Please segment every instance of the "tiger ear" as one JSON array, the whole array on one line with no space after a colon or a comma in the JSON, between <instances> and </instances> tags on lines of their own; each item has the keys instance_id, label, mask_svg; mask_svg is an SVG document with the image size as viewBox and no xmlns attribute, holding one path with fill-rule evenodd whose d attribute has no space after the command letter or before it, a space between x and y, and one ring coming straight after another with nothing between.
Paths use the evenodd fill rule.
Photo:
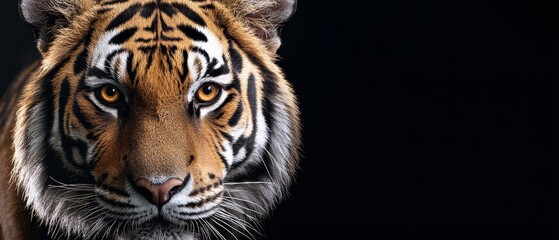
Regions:
<instances>
[{"instance_id":1,"label":"tiger ear","mask_svg":"<svg viewBox=\"0 0 559 240\"><path fill-rule=\"evenodd\" d=\"M19 8L21 17L29 24L34 33L39 51L42 53L46 52L51 44L58 29L68 25L73 16L79 14L80 9L79 4L79 0L75 1L69 0L19 0Z\"/></svg>"},{"instance_id":2,"label":"tiger ear","mask_svg":"<svg viewBox=\"0 0 559 240\"><path fill-rule=\"evenodd\" d=\"M232 9L234 14L244 20L253 31L255 35L264 40L269 50L275 53L281 45L280 32L279 34L280 29L292 16L296 12L297 0L221 0Z\"/></svg>"}]
</instances>

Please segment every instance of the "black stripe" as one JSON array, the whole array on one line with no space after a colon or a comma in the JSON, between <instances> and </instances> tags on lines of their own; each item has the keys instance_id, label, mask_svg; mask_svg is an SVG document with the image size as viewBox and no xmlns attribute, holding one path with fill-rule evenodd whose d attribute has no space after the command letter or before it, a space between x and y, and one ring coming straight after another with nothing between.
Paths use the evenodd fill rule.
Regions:
<instances>
[{"instance_id":1,"label":"black stripe","mask_svg":"<svg viewBox=\"0 0 559 240\"><path fill-rule=\"evenodd\" d=\"M64 135L65 130L64 128L64 124L65 108L69 100L70 91L69 80L70 79L66 78L61 82L59 94L58 111L59 131L60 136Z\"/></svg>"},{"instance_id":2,"label":"black stripe","mask_svg":"<svg viewBox=\"0 0 559 240\"><path fill-rule=\"evenodd\" d=\"M139 50L143 53L147 54L151 53L155 51L155 45L150 45L152 46L142 46L137 49Z\"/></svg>"},{"instance_id":3,"label":"black stripe","mask_svg":"<svg viewBox=\"0 0 559 240\"><path fill-rule=\"evenodd\" d=\"M241 116L243 112L243 106L242 101L239 101L238 104L238 106L236 110L229 120L228 123L228 125L232 127L236 125L237 125L238 121L239 121Z\"/></svg>"},{"instance_id":4,"label":"black stripe","mask_svg":"<svg viewBox=\"0 0 559 240\"><path fill-rule=\"evenodd\" d=\"M206 42L208 41L207 37L201 32L195 28L185 25L179 25L178 27L180 31L181 31L189 38L195 41L199 41Z\"/></svg>"},{"instance_id":5,"label":"black stripe","mask_svg":"<svg viewBox=\"0 0 559 240\"><path fill-rule=\"evenodd\" d=\"M217 108L221 108L229 103L236 97L237 97L237 94L236 93L233 93L229 94L226 98Z\"/></svg>"},{"instance_id":6,"label":"black stripe","mask_svg":"<svg viewBox=\"0 0 559 240\"><path fill-rule=\"evenodd\" d=\"M106 30L108 31L118 27L128 21L137 14L140 9L141 4L134 4L127 9L122 12L116 17L114 19L109 25Z\"/></svg>"},{"instance_id":7,"label":"black stripe","mask_svg":"<svg viewBox=\"0 0 559 240\"><path fill-rule=\"evenodd\" d=\"M169 4L167 3L161 3L159 7L161 11L170 17L173 17L177 12L177 10Z\"/></svg>"},{"instance_id":8,"label":"black stripe","mask_svg":"<svg viewBox=\"0 0 559 240\"><path fill-rule=\"evenodd\" d=\"M115 193L124 197L128 197L130 196L126 191L118 189L115 188L105 184L101 184L97 183L96 186L101 188L102 189L107 190L111 192Z\"/></svg>"},{"instance_id":9,"label":"black stripe","mask_svg":"<svg viewBox=\"0 0 559 240\"><path fill-rule=\"evenodd\" d=\"M113 1L106 2L101 5L104 6L116 4L128 2L128 0L111 0Z\"/></svg>"},{"instance_id":10,"label":"black stripe","mask_svg":"<svg viewBox=\"0 0 559 240\"><path fill-rule=\"evenodd\" d=\"M204 50L196 46L194 47L192 47L191 50L198 53L202 54L206 61L206 62L210 63L210 58L207 52Z\"/></svg>"},{"instance_id":11,"label":"black stripe","mask_svg":"<svg viewBox=\"0 0 559 240\"><path fill-rule=\"evenodd\" d=\"M180 75L181 82L184 83L189 72L188 63L188 52L185 50L183 50L182 53L183 60L182 69L182 73Z\"/></svg>"},{"instance_id":12,"label":"black stripe","mask_svg":"<svg viewBox=\"0 0 559 240\"><path fill-rule=\"evenodd\" d=\"M215 6L213 4L209 3L210 4L206 4L199 6L202 8L207 10L211 10L215 9Z\"/></svg>"},{"instance_id":13,"label":"black stripe","mask_svg":"<svg viewBox=\"0 0 559 240\"><path fill-rule=\"evenodd\" d=\"M92 35L94 30L93 26L97 19L95 19L88 31L84 37L83 41L82 39L83 45L83 49L78 55L74 63L74 74L78 75L77 74L84 70L87 66L88 48L89 43L90 45Z\"/></svg>"},{"instance_id":14,"label":"black stripe","mask_svg":"<svg viewBox=\"0 0 559 240\"><path fill-rule=\"evenodd\" d=\"M112 78L116 80L117 78L118 80L118 76L116 76L114 71L112 69L111 63L114 58L115 57L119 54L125 52L125 50L123 49L119 49L113 52L112 52L106 57L104 65L105 67L105 72L110 73L111 73Z\"/></svg>"},{"instance_id":15,"label":"black stripe","mask_svg":"<svg viewBox=\"0 0 559 240\"><path fill-rule=\"evenodd\" d=\"M191 101L189 104L187 110L189 111L187 111L190 116L195 116L194 114L195 108L194 110L194 106L193 102L195 101Z\"/></svg>"},{"instance_id":16,"label":"black stripe","mask_svg":"<svg viewBox=\"0 0 559 240\"><path fill-rule=\"evenodd\" d=\"M210 71L215 68L215 65L217 65L217 60L216 58L212 58L211 63L210 61L206 68L206 72L205 72L204 76L208 76Z\"/></svg>"},{"instance_id":17,"label":"black stripe","mask_svg":"<svg viewBox=\"0 0 559 240\"><path fill-rule=\"evenodd\" d=\"M83 114L79 105L77 101L74 101L72 109L75 116L85 128L89 130L93 128L94 127L93 124L90 123Z\"/></svg>"},{"instance_id":18,"label":"black stripe","mask_svg":"<svg viewBox=\"0 0 559 240\"><path fill-rule=\"evenodd\" d=\"M164 35L165 32L169 32L174 30L174 27L167 25L163 18L160 15L159 17L161 21L161 28L163 32L162 35L162 40L165 36L166 39L177 39L179 38L174 38L168 37Z\"/></svg>"},{"instance_id":19,"label":"black stripe","mask_svg":"<svg viewBox=\"0 0 559 240\"><path fill-rule=\"evenodd\" d=\"M121 208L136 208L136 206L131 204L122 202L118 202L114 200L107 198L102 194L97 194L98 199L101 200L106 203L112 206L113 206Z\"/></svg>"},{"instance_id":20,"label":"black stripe","mask_svg":"<svg viewBox=\"0 0 559 240\"><path fill-rule=\"evenodd\" d=\"M230 134L226 132L220 131L220 134L230 142L234 139L233 138Z\"/></svg>"},{"instance_id":21,"label":"black stripe","mask_svg":"<svg viewBox=\"0 0 559 240\"><path fill-rule=\"evenodd\" d=\"M140 47L137 49L144 53L148 55L147 61L146 62L146 66L145 68L146 72L148 71L151 66L153 62L153 55L156 49L156 46L154 45L152 46L146 46Z\"/></svg>"},{"instance_id":22,"label":"black stripe","mask_svg":"<svg viewBox=\"0 0 559 240\"><path fill-rule=\"evenodd\" d=\"M206 203L214 200L221 196L222 195L217 194L211 197L200 200L201 201L190 202L186 204L181 204L177 206L179 207L184 207L191 208L200 207L204 204ZM208 191L207 187L206 187L205 191ZM212 186L211 186L210 189L214 187ZM217 186L219 186L218 184Z\"/></svg>"},{"instance_id":23,"label":"black stripe","mask_svg":"<svg viewBox=\"0 0 559 240\"><path fill-rule=\"evenodd\" d=\"M230 91L228 90L234 89L240 92L240 82L237 74L235 73L233 73L233 79L231 83L225 86L224 85L224 89Z\"/></svg>"},{"instance_id":24,"label":"black stripe","mask_svg":"<svg viewBox=\"0 0 559 240\"><path fill-rule=\"evenodd\" d=\"M186 17L188 18L197 24L201 26L206 26L206 24L204 20L195 12L190 9L189 7L184 4L176 3L171 4L180 12Z\"/></svg>"},{"instance_id":25,"label":"black stripe","mask_svg":"<svg viewBox=\"0 0 559 240\"><path fill-rule=\"evenodd\" d=\"M157 30L158 22L158 18L156 17L155 19L154 17L149 27L144 27L143 29L146 31L151 32L156 34L155 40L159 39L159 32L155 30Z\"/></svg>"},{"instance_id":26,"label":"black stripe","mask_svg":"<svg viewBox=\"0 0 559 240\"><path fill-rule=\"evenodd\" d=\"M232 63L234 71L233 72L233 80L232 84L230 84L229 88L234 88L238 91L240 91L240 82L238 76L238 75L242 70L243 65L242 58L240 54L233 46L232 42L230 41L229 40L230 60ZM238 106L236 110L229 120L228 122L229 126L236 126L244 110L244 107L241 101L239 101Z\"/></svg>"},{"instance_id":27,"label":"black stripe","mask_svg":"<svg viewBox=\"0 0 559 240\"><path fill-rule=\"evenodd\" d=\"M219 156L226 169L229 169L230 167L230 166L227 162L224 156L222 155L216 145L215 149Z\"/></svg>"},{"instance_id":28,"label":"black stripe","mask_svg":"<svg viewBox=\"0 0 559 240\"><path fill-rule=\"evenodd\" d=\"M243 59L241 55L233 45L231 41L229 41L229 47L230 59L233 69L234 73L239 74L243 69Z\"/></svg>"},{"instance_id":29,"label":"black stripe","mask_svg":"<svg viewBox=\"0 0 559 240\"><path fill-rule=\"evenodd\" d=\"M154 40L151 38L138 38L134 40L136 41L134 42L143 43L149 43Z\"/></svg>"},{"instance_id":30,"label":"black stripe","mask_svg":"<svg viewBox=\"0 0 559 240\"><path fill-rule=\"evenodd\" d=\"M127 61L127 66L126 64L128 76L130 81L132 85L135 84L137 75L136 68L137 67L133 66L134 53L132 52L130 52Z\"/></svg>"},{"instance_id":31,"label":"black stripe","mask_svg":"<svg viewBox=\"0 0 559 240\"><path fill-rule=\"evenodd\" d=\"M213 116L214 121L215 120L218 120L222 118L224 116L224 112L222 111L217 114L218 115Z\"/></svg>"},{"instance_id":32,"label":"black stripe","mask_svg":"<svg viewBox=\"0 0 559 240\"><path fill-rule=\"evenodd\" d=\"M100 15L110 11L114 9L111 8L102 8L98 10L97 9L97 14L98 14Z\"/></svg>"},{"instance_id":33,"label":"black stripe","mask_svg":"<svg viewBox=\"0 0 559 240\"><path fill-rule=\"evenodd\" d=\"M87 74L88 76L95 77L102 79L112 79L112 75L109 73L97 67L90 68Z\"/></svg>"},{"instance_id":34,"label":"black stripe","mask_svg":"<svg viewBox=\"0 0 559 240\"><path fill-rule=\"evenodd\" d=\"M121 44L125 42L131 38L137 31L138 29L135 27L131 27L133 28L128 28L122 31L112 38L109 42L111 44Z\"/></svg>"},{"instance_id":35,"label":"black stripe","mask_svg":"<svg viewBox=\"0 0 559 240\"><path fill-rule=\"evenodd\" d=\"M161 40L169 42L179 42L183 40L182 38L174 37L170 37L166 35L162 34L161 39Z\"/></svg>"},{"instance_id":36,"label":"black stripe","mask_svg":"<svg viewBox=\"0 0 559 240\"><path fill-rule=\"evenodd\" d=\"M84 46L84 49L78 55L75 62L74 63L74 74L76 74L76 75L82 71L87 67L87 59L88 53L87 46Z\"/></svg>"},{"instance_id":37,"label":"black stripe","mask_svg":"<svg viewBox=\"0 0 559 240\"><path fill-rule=\"evenodd\" d=\"M156 8L156 3L154 2L150 3L148 3L144 5L143 6L140 15L144 18L148 18L152 15Z\"/></svg>"},{"instance_id":38,"label":"black stripe","mask_svg":"<svg viewBox=\"0 0 559 240\"><path fill-rule=\"evenodd\" d=\"M220 67L216 69L215 66L215 64L213 64L211 69L210 70L208 74L209 76L214 77L222 75L227 74L230 72L230 69L227 63L227 61L223 60L224 64L220 66ZM224 56L221 57L225 58Z\"/></svg>"},{"instance_id":39,"label":"black stripe","mask_svg":"<svg viewBox=\"0 0 559 240\"><path fill-rule=\"evenodd\" d=\"M242 137L238 139L232 146L233 151L233 155L237 155L240 149L245 146L247 145L248 139L244 137ZM248 156L248 153L245 155Z\"/></svg>"},{"instance_id":40,"label":"black stripe","mask_svg":"<svg viewBox=\"0 0 559 240\"><path fill-rule=\"evenodd\" d=\"M109 66L111 61L112 63L112 61L116 55L120 54L121 53L125 52L125 49L119 49L115 51L114 51L107 55L105 62L105 66L106 68L108 64ZM107 68L105 69L109 69L111 68Z\"/></svg>"}]
</instances>

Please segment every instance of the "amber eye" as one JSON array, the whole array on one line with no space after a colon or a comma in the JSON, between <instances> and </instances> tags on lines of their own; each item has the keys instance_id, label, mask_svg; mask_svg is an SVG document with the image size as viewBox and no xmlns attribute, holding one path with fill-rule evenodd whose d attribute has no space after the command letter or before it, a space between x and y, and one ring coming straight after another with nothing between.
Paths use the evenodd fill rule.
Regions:
<instances>
[{"instance_id":1,"label":"amber eye","mask_svg":"<svg viewBox=\"0 0 559 240\"><path fill-rule=\"evenodd\" d=\"M208 103L216 99L219 95L221 89L217 84L211 83L205 83L197 90L196 94L196 98L199 102L204 103Z\"/></svg>"},{"instance_id":2,"label":"amber eye","mask_svg":"<svg viewBox=\"0 0 559 240\"><path fill-rule=\"evenodd\" d=\"M105 104L109 105L113 105L118 103L121 101L122 95L118 88L112 85L105 85L97 89L97 96L100 101Z\"/></svg>"}]
</instances>

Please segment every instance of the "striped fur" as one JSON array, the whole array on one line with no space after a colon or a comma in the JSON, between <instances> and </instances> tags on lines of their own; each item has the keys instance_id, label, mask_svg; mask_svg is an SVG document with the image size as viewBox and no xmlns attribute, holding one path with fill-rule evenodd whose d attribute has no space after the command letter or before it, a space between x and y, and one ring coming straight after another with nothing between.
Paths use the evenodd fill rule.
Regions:
<instances>
[{"instance_id":1,"label":"striped fur","mask_svg":"<svg viewBox=\"0 0 559 240\"><path fill-rule=\"evenodd\" d=\"M2 104L2 142L13 142L13 149L1 144L0 157L14 160L1 159L3 165L11 172L12 186L18 189L23 202L52 238L115 239L255 239L263 233L259 223L285 197L297 171L300 140L300 123L296 98L290 85L274 61L279 42L277 29L293 13L294 1L270 1L255 10L267 12L259 18L240 10L251 5L254 1L155 0L55 1L22 0L22 15L37 33L42 60L15 82L16 89L24 89L11 93L11 99ZM182 183L174 187L163 204L156 204L155 193L149 194L138 183L145 180L152 186L161 186L174 179ZM104 101L99 92L108 85L120 94L120 99L115 105ZM215 99L204 103L196 94L209 84L218 91ZM7 239L6 224L2 222L0 229Z\"/></svg>"}]
</instances>

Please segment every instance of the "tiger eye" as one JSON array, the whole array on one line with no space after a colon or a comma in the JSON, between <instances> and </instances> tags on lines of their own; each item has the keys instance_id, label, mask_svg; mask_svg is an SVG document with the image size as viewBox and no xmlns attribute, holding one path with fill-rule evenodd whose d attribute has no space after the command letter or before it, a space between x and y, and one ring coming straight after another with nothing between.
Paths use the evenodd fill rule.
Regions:
<instances>
[{"instance_id":1,"label":"tiger eye","mask_svg":"<svg viewBox=\"0 0 559 240\"><path fill-rule=\"evenodd\" d=\"M99 90L98 94L101 101L106 104L114 104L119 102L121 97L121 93L120 92L116 87L110 85L106 85L102 87Z\"/></svg>"},{"instance_id":2,"label":"tiger eye","mask_svg":"<svg viewBox=\"0 0 559 240\"><path fill-rule=\"evenodd\" d=\"M197 90L196 95L197 100L202 103L207 103L212 101L216 99L218 96L220 92L220 88L217 84L211 83L205 83Z\"/></svg>"}]
</instances>

